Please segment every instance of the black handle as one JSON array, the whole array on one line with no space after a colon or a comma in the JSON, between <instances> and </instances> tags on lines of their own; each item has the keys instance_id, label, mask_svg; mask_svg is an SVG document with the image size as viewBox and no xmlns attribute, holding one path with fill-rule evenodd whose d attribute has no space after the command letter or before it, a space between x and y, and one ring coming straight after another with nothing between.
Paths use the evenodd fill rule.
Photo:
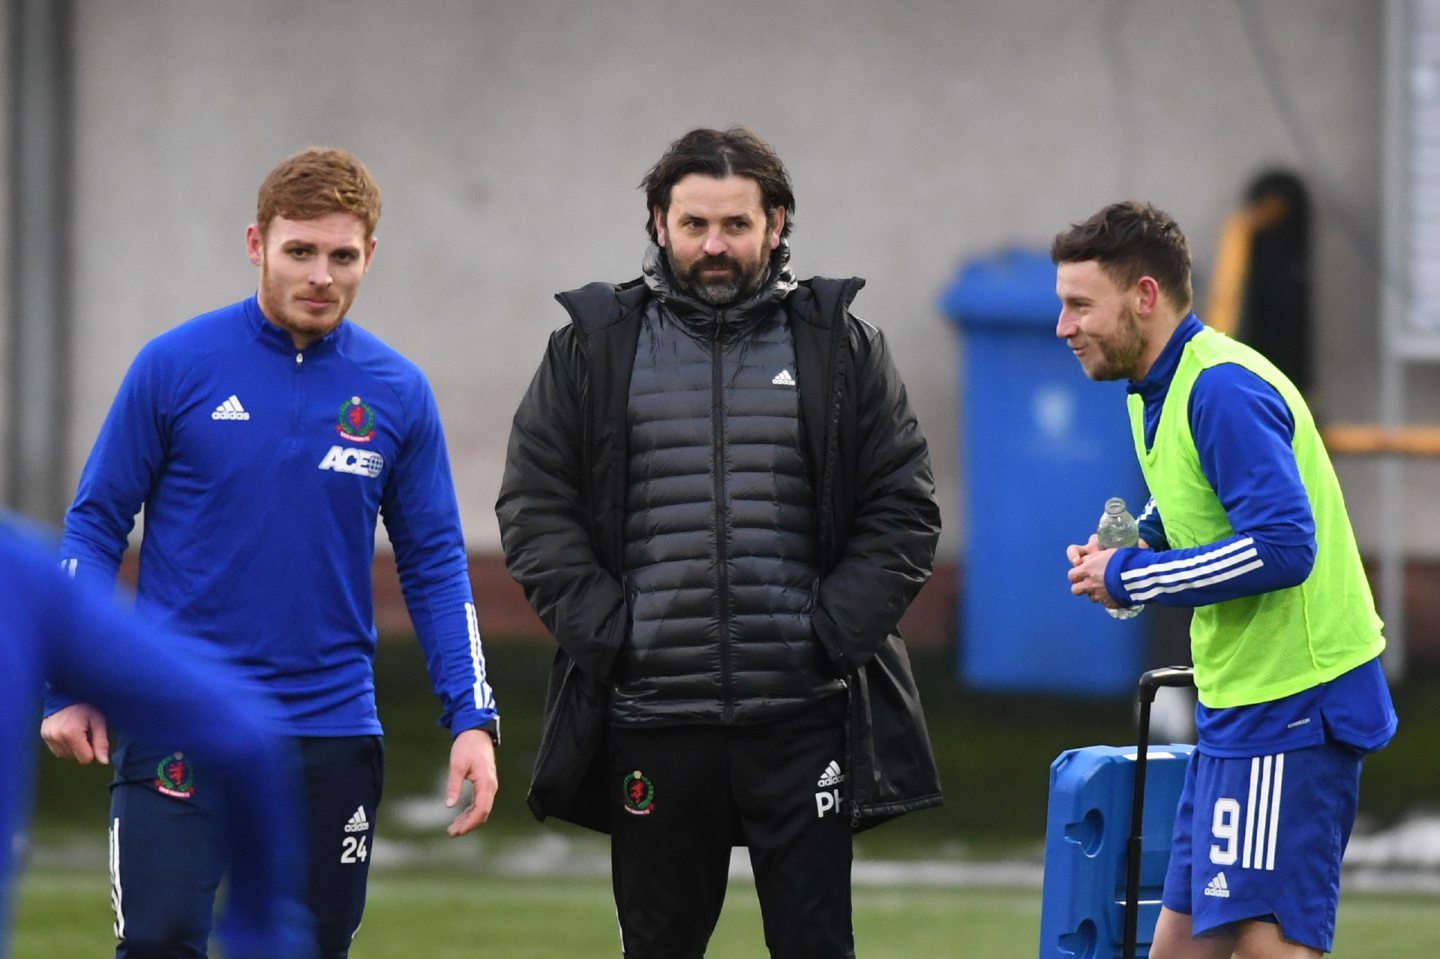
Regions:
<instances>
[{"instance_id":1,"label":"black handle","mask_svg":"<svg viewBox=\"0 0 1440 959\"><path fill-rule=\"evenodd\" d=\"M1143 811L1146 765L1148 756L1150 712L1158 687L1189 687L1194 685L1193 668L1186 666L1170 666L1149 670L1139 680L1139 715L1130 836L1127 841L1127 866L1122 959L1135 959L1138 942L1138 907L1140 863L1142 847Z\"/></svg>"},{"instance_id":2,"label":"black handle","mask_svg":"<svg viewBox=\"0 0 1440 959\"><path fill-rule=\"evenodd\" d=\"M1141 676L1139 683L1141 702L1153 702L1157 689L1162 686L1177 687L1190 687L1194 685L1194 675L1193 668L1189 666L1167 666L1148 671Z\"/></svg>"}]
</instances>

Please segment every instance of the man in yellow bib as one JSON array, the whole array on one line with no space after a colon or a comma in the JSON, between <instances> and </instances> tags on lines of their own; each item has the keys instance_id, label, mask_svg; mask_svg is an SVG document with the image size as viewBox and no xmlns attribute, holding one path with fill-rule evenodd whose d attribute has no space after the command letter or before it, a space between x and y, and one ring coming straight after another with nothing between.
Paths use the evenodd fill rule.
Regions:
<instances>
[{"instance_id":1,"label":"man in yellow bib","mask_svg":"<svg viewBox=\"0 0 1440 959\"><path fill-rule=\"evenodd\" d=\"M1362 756L1392 738L1397 722L1379 660L1385 641L1336 477L1306 402L1292 383L1258 352L1202 324L1192 311L1189 243L1172 217L1147 204L1121 201L1058 234L1051 248L1061 308L1056 330L1092 380L1128 380L1128 404L1135 449L1152 499L1140 518L1142 546L1102 551L1095 537L1067 548L1071 593L1112 608L1152 603L1192 607L1191 643L1199 701L1196 708L1198 738L1180 803L1151 959L1300 959L1332 950L1341 858L1355 819Z\"/></svg>"}]
</instances>

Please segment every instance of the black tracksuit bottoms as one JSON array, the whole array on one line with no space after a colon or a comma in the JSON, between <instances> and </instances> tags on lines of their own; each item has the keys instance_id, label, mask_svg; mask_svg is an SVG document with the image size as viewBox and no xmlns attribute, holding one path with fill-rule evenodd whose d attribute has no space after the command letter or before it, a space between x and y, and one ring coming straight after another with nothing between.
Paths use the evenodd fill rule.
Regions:
<instances>
[{"instance_id":1,"label":"black tracksuit bottoms","mask_svg":"<svg viewBox=\"0 0 1440 959\"><path fill-rule=\"evenodd\" d=\"M852 835L843 801L848 795L844 726L845 694L822 700L805 713L770 722L738 726L616 724L610 729L612 876L624 954L627 959L699 959L703 957L725 897L732 845L748 847L770 955L776 959L850 959L854 954L851 908Z\"/></svg>"}]
</instances>

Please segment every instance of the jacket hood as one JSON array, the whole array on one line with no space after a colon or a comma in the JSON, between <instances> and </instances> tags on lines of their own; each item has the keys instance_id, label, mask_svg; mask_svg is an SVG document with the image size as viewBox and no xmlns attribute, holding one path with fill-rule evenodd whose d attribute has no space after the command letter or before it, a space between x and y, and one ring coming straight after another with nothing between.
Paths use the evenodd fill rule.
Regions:
<instances>
[{"instance_id":1,"label":"jacket hood","mask_svg":"<svg viewBox=\"0 0 1440 959\"><path fill-rule=\"evenodd\" d=\"M789 266L790 251L788 241L783 240L772 254L767 272L756 291L746 298L725 306L714 306L680 291L663 250L653 242L646 248L642 269L644 282L658 300L681 322L697 334L708 337L716 335L716 324L720 327L721 337L727 339L750 328L760 319L770 314L797 286L797 281Z\"/></svg>"}]
</instances>

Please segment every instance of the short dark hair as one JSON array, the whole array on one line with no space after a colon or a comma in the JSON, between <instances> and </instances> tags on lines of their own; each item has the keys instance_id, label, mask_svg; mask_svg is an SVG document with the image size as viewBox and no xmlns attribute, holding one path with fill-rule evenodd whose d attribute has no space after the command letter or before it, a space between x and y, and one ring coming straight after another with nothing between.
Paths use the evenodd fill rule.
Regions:
<instances>
[{"instance_id":1,"label":"short dark hair","mask_svg":"<svg viewBox=\"0 0 1440 959\"><path fill-rule=\"evenodd\" d=\"M1192 300L1190 252L1187 239L1174 219L1151 204L1134 201L1122 201L1107 206L1080 223L1075 223L1055 237L1049 253L1054 264L1095 260L1107 276L1119 286L1127 288L1147 274L1155 279L1163 295L1179 310L1189 311Z\"/></svg>"},{"instance_id":2,"label":"short dark hair","mask_svg":"<svg viewBox=\"0 0 1440 959\"><path fill-rule=\"evenodd\" d=\"M788 173L776 152L748 128L737 126L724 131L702 128L692 130L673 142L667 151L642 180L641 186L646 192L646 228L653 242L659 242L654 220L654 210L668 211L673 185L688 174L701 174L719 179L731 175L750 178L758 184L767 221L771 221L777 209L784 208L787 216L781 236L788 236L793 226L794 198Z\"/></svg>"}]
</instances>

